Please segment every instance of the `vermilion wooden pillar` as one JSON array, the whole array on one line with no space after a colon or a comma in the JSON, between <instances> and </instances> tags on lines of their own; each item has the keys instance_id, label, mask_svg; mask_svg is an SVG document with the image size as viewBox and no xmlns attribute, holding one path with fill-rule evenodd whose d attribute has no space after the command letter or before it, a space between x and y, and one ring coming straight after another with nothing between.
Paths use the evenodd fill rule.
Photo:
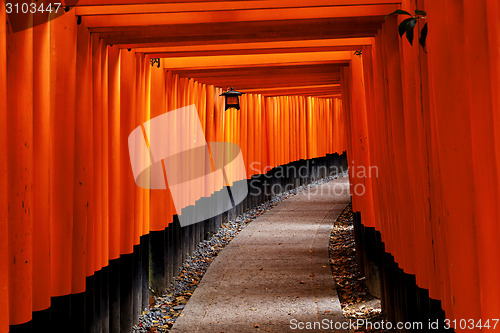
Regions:
<instances>
[{"instance_id":1,"label":"vermilion wooden pillar","mask_svg":"<svg viewBox=\"0 0 500 333\"><path fill-rule=\"evenodd\" d=\"M299 98L300 105L299 106L299 132L300 152L302 160L307 158L307 135L306 118L305 97L301 96Z\"/></svg>"},{"instance_id":2,"label":"vermilion wooden pillar","mask_svg":"<svg viewBox=\"0 0 500 333\"><path fill-rule=\"evenodd\" d=\"M168 198L166 190L151 189L150 192L150 205L148 208L150 212L150 249L149 253L150 271L150 286L156 295L167 286L167 279L165 275L168 258L165 258L165 250L166 244L165 229L170 221L172 221L172 212L168 208L166 204ZM151 66L150 91L150 118L152 119L163 114L167 111L166 108L165 88L166 80L163 67ZM151 141L150 133L145 133L148 138L148 142L151 146L162 143Z\"/></svg>"},{"instance_id":3,"label":"vermilion wooden pillar","mask_svg":"<svg viewBox=\"0 0 500 333\"><path fill-rule=\"evenodd\" d=\"M284 124L283 101L283 95L276 98L275 112L276 111L274 120L275 132L275 147L274 147L277 157L277 166L285 164L285 150L283 146L283 141L285 140L284 135ZM311 127L312 125L312 118L311 120Z\"/></svg>"},{"instance_id":4,"label":"vermilion wooden pillar","mask_svg":"<svg viewBox=\"0 0 500 333\"><path fill-rule=\"evenodd\" d=\"M214 98L215 92L214 86L208 84L205 89L206 89L205 112L206 112L205 117L205 136L206 140L210 145L210 142L215 142L216 138L215 137L216 132L215 115L215 102ZM209 189L219 190L214 187L216 179L214 175L208 177L210 184ZM210 170L212 173L214 167L213 164L213 156L210 156L212 170ZM212 154L210 150L209 154ZM206 193L209 195L212 193Z\"/></svg>"},{"instance_id":5,"label":"vermilion wooden pillar","mask_svg":"<svg viewBox=\"0 0 500 333\"><path fill-rule=\"evenodd\" d=\"M223 92L223 88L214 88L214 122L215 142L222 142L227 139L226 134L229 127L229 121L230 117L228 115L224 110L224 97L220 96ZM220 181L223 185L221 186L226 186L224 180Z\"/></svg>"},{"instance_id":6,"label":"vermilion wooden pillar","mask_svg":"<svg viewBox=\"0 0 500 333\"><path fill-rule=\"evenodd\" d=\"M424 105L423 96L429 94L423 82L422 73L426 71L423 61L427 55L421 47L413 47L404 41L400 45L402 68L402 90L403 96L406 145L409 179L411 198L411 202L415 243L418 254L415 258L415 269L417 284L423 288L429 289L431 281L436 280L430 278L430 271L428 263L433 261L431 233L431 227L429 219L430 206L429 202L428 167L429 163L426 149L429 135L424 126L427 120ZM424 10L421 3L417 5L412 1L407 0L403 4L403 8L412 12L417 8ZM416 29L422 29L424 22L420 22Z\"/></svg>"},{"instance_id":7,"label":"vermilion wooden pillar","mask_svg":"<svg viewBox=\"0 0 500 333\"><path fill-rule=\"evenodd\" d=\"M255 125L255 131L256 131L254 136L255 140L254 154L256 158L256 162L254 165L254 173L259 174L263 173L263 169L266 165L264 158L265 150L264 145L265 139L265 135L263 131L263 127L264 123L262 119L263 119L263 115L264 99L260 94L256 98L256 108L255 113L251 114L253 117L253 122Z\"/></svg>"},{"instance_id":8,"label":"vermilion wooden pillar","mask_svg":"<svg viewBox=\"0 0 500 333\"><path fill-rule=\"evenodd\" d=\"M495 155L496 173L496 186L497 200L500 195L500 149L497 147L500 147L500 94L498 93L500 90L500 48L495 46L500 44L500 28L495 13L500 12L500 2L492 0L486 0L486 13L482 12L487 16L488 39L489 45L490 75L492 107L492 120L494 135L493 139L494 141L495 151L490 153ZM482 312L483 319L494 311L499 312L498 307L498 301L496 304L491 306L490 308ZM491 276L491 280L498 280L498 270L495 276ZM491 293L488 297L493 304L494 300L490 297L495 293ZM497 204L497 219L500 209ZM500 230L497 229L497 235L500 235ZM490 306L490 304L486 304L486 306ZM470 4L470 1L466 3Z\"/></svg>"},{"instance_id":9,"label":"vermilion wooden pillar","mask_svg":"<svg viewBox=\"0 0 500 333\"><path fill-rule=\"evenodd\" d=\"M102 305L108 298L103 291L103 286L107 282L103 268L103 247L102 234L104 197L103 196L103 157L102 153L103 149L102 102L102 85L101 58L102 58L100 41L97 35L93 34L90 41L91 45L90 55L91 93L92 98L91 102L92 134L92 183L89 189L91 212L90 220L87 225L87 246L86 275L90 283L86 287L87 292L85 300L86 313L85 314L87 325L86 329L99 331L103 328L105 312Z\"/></svg>"},{"instance_id":10,"label":"vermilion wooden pillar","mask_svg":"<svg viewBox=\"0 0 500 333\"><path fill-rule=\"evenodd\" d=\"M151 74L152 68L150 65L149 58L145 57L143 65L144 67L144 84L143 82L144 96L143 104L144 112L144 120L148 120L152 117L151 114L151 97L150 93L151 83ZM151 191L147 190L145 195L144 208L144 215L143 234L148 234L151 227L151 213L150 209L151 195Z\"/></svg>"},{"instance_id":11,"label":"vermilion wooden pillar","mask_svg":"<svg viewBox=\"0 0 500 333\"><path fill-rule=\"evenodd\" d=\"M9 264L4 269L9 271L9 302L10 324L22 324L31 320L32 302L32 289L33 279L32 272L33 258L32 227L33 217L33 67L33 30L29 29L7 34L7 105L5 122L8 148L7 147L8 189L8 210Z\"/></svg>"},{"instance_id":12,"label":"vermilion wooden pillar","mask_svg":"<svg viewBox=\"0 0 500 333\"><path fill-rule=\"evenodd\" d=\"M33 191L34 196L33 217L33 275L37 278L33 279L33 311L40 311L49 308L51 295L50 246L50 170L50 128L51 115L50 110L50 22L33 27L33 97L34 109L33 150L35 167L33 169L34 178Z\"/></svg>"},{"instance_id":13,"label":"vermilion wooden pillar","mask_svg":"<svg viewBox=\"0 0 500 333\"><path fill-rule=\"evenodd\" d=\"M103 267L107 265L110 258L110 240L109 233L110 209L109 190L110 186L109 179L109 152L110 150L109 143L109 85L108 81L109 75L109 54L108 49L103 40L100 40L100 75L101 79L100 90L100 107L96 110L100 110L101 122L101 159L102 191L100 196L102 200L102 220L101 227L99 232L101 240L98 244L102 246L97 250L101 253L100 264L99 266Z\"/></svg>"},{"instance_id":14,"label":"vermilion wooden pillar","mask_svg":"<svg viewBox=\"0 0 500 333\"><path fill-rule=\"evenodd\" d=\"M133 307L134 299L133 270L134 230L136 222L134 210L135 206L135 199L134 190L136 186L130 165L130 158L128 152L128 137L133 130L137 127L135 120L137 111L134 106L136 105L136 62L134 52L124 49L120 49L120 151L120 210L120 256L120 305L121 309L120 320L120 331L131 331L133 324Z\"/></svg>"},{"instance_id":15,"label":"vermilion wooden pillar","mask_svg":"<svg viewBox=\"0 0 500 333\"><path fill-rule=\"evenodd\" d=\"M74 217L72 262L73 266L72 293L77 294L85 291L85 281L87 270L87 259L94 255L94 248L87 248L87 239L89 235L89 231L93 231L93 216L94 202L91 188L93 184L93 136L92 85L91 42L87 27L82 24L77 27L77 39L76 80L75 91L76 95L75 142L75 164L74 187Z\"/></svg>"},{"instance_id":16,"label":"vermilion wooden pillar","mask_svg":"<svg viewBox=\"0 0 500 333\"><path fill-rule=\"evenodd\" d=\"M368 227L375 227L374 215L372 185L372 179L369 174L370 167L372 166L369 148L370 144L370 134L368 130L366 97L364 89L364 79L362 65L362 59L355 55L351 61L352 71L352 101L351 103L352 107L351 111L352 125L354 140L357 144L353 146L351 153L356 162L355 168L351 174L355 174L357 179L357 184L362 185L358 187L354 186L354 192L359 198L359 203L362 208L362 215L363 223Z\"/></svg>"},{"instance_id":17,"label":"vermilion wooden pillar","mask_svg":"<svg viewBox=\"0 0 500 333\"><path fill-rule=\"evenodd\" d=\"M401 78L401 60L399 52L399 38L393 34L394 29L397 29L396 21L388 19L386 25L383 30L385 38L385 53L387 60L387 74L390 79L388 83L388 96L389 108L387 113L389 120L389 125L392 129L392 139L394 170L397 181L396 185L394 189L397 210L396 215L398 221L408 221L408 224L401 224L394 226L400 230L400 247L401 258L399 261L403 266L405 271L411 274L415 272L415 254L414 235L412 226L413 222L413 210L410 204L410 193L408 168L406 147L409 143L406 138L405 129L404 108Z\"/></svg>"},{"instance_id":18,"label":"vermilion wooden pillar","mask_svg":"<svg viewBox=\"0 0 500 333\"><path fill-rule=\"evenodd\" d=\"M349 168L354 169L353 150L353 135L352 131L351 102L351 86L350 82L351 78L350 69L351 68L345 67L341 70L340 77L341 83L342 105L342 112L346 122L346 130L347 144L347 159ZM354 186L357 179L350 174L350 193L354 193ZM358 197L353 195L352 199L352 203L353 211L360 211L357 207L358 201Z\"/></svg>"},{"instance_id":19,"label":"vermilion wooden pillar","mask_svg":"<svg viewBox=\"0 0 500 333\"><path fill-rule=\"evenodd\" d=\"M163 231L168 224L172 217L172 212L167 210L166 204L167 200L166 191L162 190L151 190L150 193L151 197L150 198L150 231ZM151 98L150 102L151 118L152 119L165 113L166 111L165 84L164 69L153 66L151 68ZM154 142L149 144L155 144Z\"/></svg>"},{"instance_id":20,"label":"vermilion wooden pillar","mask_svg":"<svg viewBox=\"0 0 500 333\"><path fill-rule=\"evenodd\" d=\"M109 165L108 173L106 175L108 181L109 191L109 281L109 331L115 333L120 332L121 311L120 306L120 261L119 261L121 249L121 223L122 219L121 194L122 189L121 180L121 153L120 146L122 143L120 137L120 52L117 46L112 47L108 46L108 120L108 153L107 157Z\"/></svg>"},{"instance_id":21,"label":"vermilion wooden pillar","mask_svg":"<svg viewBox=\"0 0 500 333\"><path fill-rule=\"evenodd\" d=\"M500 278L500 266L490 264L494 262L500 262L500 246L498 240L500 229L497 222L500 221L500 209L498 205L500 198L498 183L500 175L497 171L495 150L500 148L495 146L495 118L494 113L498 111L494 106L494 100L500 92L492 89L492 75L498 74L493 71L495 63L499 62L498 58L491 58L491 52L484 52L484 47L496 49L500 48L500 42L489 44L489 29L487 17L488 7L486 1L464 1L463 5L464 15L465 53L468 66L468 81L470 85L465 87L470 91L469 117L471 125L473 172L475 186L474 205L474 215L480 223L476 223L477 233L477 264L479 268L479 288L481 304L481 317L483 321L493 317L495 313L500 313L500 303L493 295L500 294L500 286L498 282Z\"/></svg>"},{"instance_id":22,"label":"vermilion wooden pillar","mask_svg":"<svg viewBox=\"0 0 500 333\"><path fill-rule=\"evenodd\" d=\"M7 159L3 158L0 161L0 266L7 268L0 270L0 331L8 331L9 321L9 272L10 270L9 259L8 214L8 166ZM6 157L8 153L7 128L7 74L6 21L6 16L4 3L0 3L0 154Z\"/></svg>"},{"instance_id":23,"label":"vermilion wooden pillar","mask_svg":"<svg viewBox=\"0 0 500 333\"><path fill-rule=\"evenodd\" d=\"M121 184L122 188L120 201L121 207L121 254L129 254L133 252L134 238L134 225L136 222L134 218L134 190L136 186L130 165L130 159L128 151L128 137L135 128L141 124L136 124L135 115L138 111L135 107L136 103L136 62L134 53L125 49L120 49L120 66L120 140L121 144L120 149Z\"/></svg>"},{"instance_id":24,"label":"vermilion wooden pillar","mask_svg":"<svg viewBox=\"0 0 500 333\"><path fill-rule=\"evenodd\" d=\"M278 131L277 127L278 117L278 97L271 97L269 100L268 122L270 137L269 149L272 162L270 166L274 168L275 166L279 165L279 161L280 157L279 156L276 148L278 144Z\"/></svg>"},{"instance_id":25,"label":"vermilion wooden pillar","mask_svg":"<svg viewBox=\"0 0 500 333\"><path fill-rule=\"evenodd\" d=\"M141 54L135 53L135 65L136 71L135 82L135 112L133 112L134 120L134 125L138 126L148 120L147 117L145 103L145 71L147 64L145 60L145 56ZM135 220L134 227L134 245L138 245L140 241L140 237L147 233L144 231L145 219L146 221L145 212L146 207L145 205L146 201L149 196L149 191L134 185ZM133 180L133 181L135 185L135 180Z\"/></svg>"},{"instance_id":26,"label":"vermilion wooden pillar","mask_svg":"<svg viewBox=\"0 0 500 333\"><path fill-rule=\"evenodd\" d=\"M75 27L77 32L76 55L75 108L75 125L74 129L75 135L74 192L72 255L71 323L75 326L75 332L84 332L86 322L91 316L85 317L85 300L87 264L87 258L93 256L93 248L87 248L88 231L93 229L93 221L92 217L93 203L91 192L91 187L93 183L93 122L92 105L91 52L90 35L84 23Z\"/></svg>"},{"instance_id":27,"label":"vermilion wooden pillar","mask_svg":"<svg viewBox=\"0 0 500 333\"><path fill-rule=\"evenodd\" d=\"M276 160L274 153L274 133L272 125L273 125L274 113L274 98L270 97L266 97L266 108L264 113L266 122L265 129L266 127L267 143L266 148L268 160L266 167L268 169L274 167Z\"/></svg>"},{"instance_id":28,"label":"vermilion wooden pillar","mask_svg":"<svg viewBox=\"0 0 500 333\"><path fill-rule=\"evenodd\" d=\"M500 111L500 94L494 92L500 91L500 49L493 46L500 44L500 30L498 22L495 18L497 13L500 11L500 2L493 0L486 0L486 11L488 31L488 40L490 47L489 46L491 73L490 77L492 96L493 120L495 135L495 146L500 148ZM496 174L500 176L500 149L496 149L495 154L495 160L497 168ZM500 177L497 176L497 187L500 192Z\"/></svg>"},{"instance_id":29,"label":"vermilion wooden pillar","mask_svg":"<svg viewBox=\"0 0 500 333\"><path fill-rule=\"evenodd\" d=\"M93 204L92 215L92 222L88 224L87 247L92 249L87 258L87 276L91 276L94 272L98 270L103 266L102 259L102 235L103 213L103 167L102 142L103 138L102 117L102 94L101 51L100 42L96 35L93 35L91 40L92 48L91 68L92 78L92 92L93 146L93 163L92 167L93 175L93 182L91 188L92 193L91 195L93 199L91 204Z\"/></svg>"},{"instance_id":30,"label":"vermilion wooden pillar","mask_svg":"<svg viewBox=\"0 0 500 333\"><path fill-rule=\"evenodd\" d=\"M147 235L141 238L144 242L141 246L142 270L143 268L142 279L143 288L142 293L142 303L141 310L145 308L149 303L149 279L150 275L149 266L150 268L148 257L149 259L150 238L149 234L150 222L150 191L147 189L137 189L143 193L142 211L143 211L142 217L143 221L141 225L141 235ZM141 85L140 89L142 98L137 100L141 104L137 106L141 110L140 114L140 118L137 123L143 123L150 118L149 84L150 74L150 69L151 67L148 59L143 54L141 57Z\"/></svg>"},{"instance_id":31,"label":"vermilion wooden pillar","mask_svg":"<svg viewBox=\"0 0 500 333\"><path fill-rule=\"evenodd\" d=\"M118 46L108 47L108 104L108 127L109 131L108 136L109 140L108 144L109 148L108 155L109 170L107 175L109 188L109 260L118 259L120 255L121 239L121 187L120 175L121 169L120 163L121 153L120 147L121 143L120 136L120 52Z\"/></svg>"},{"instance_id":32,"label":"vermilion wooden pillar","mask_svg":"<svg viewBox=\"0 0 500 333\"><path fill-rule=\"evenodd\" d=\"M249 153L253 144L254 143L249 141L249 126L251 126L251 122L248 118L248 114L249 110L253 107L252 94L246 95L241 95L245 97L245 101L244 106L237 113L239 120L240 120L237 132L238 132L239 136L239 144L243 154L247 157L244 161L247 172L247 178L249 178L249 167L250 155Z\"/></svg>"},{"instance_id":33,"label":"vermilion wooden pillar","mask_svg":"<svg viewBox=\"0 0 500 333\"><path fill-rule=\"evenodd\" d=\"M451 294L446 307L447 313L450 317L459 319L463 318L480 319L479 286L477 251L477 221L470 196L462 194L467 193L474 195L476 188L473 177L463 177L473 169L470 117L470 95L468 90L470 77L468 71L462 70L467 61L467 54L464 48L465 28L462 24L455 29L450 29L448 24L458 19L463 21L465 13L462 3L448 0L435 2L427 2L428 12L435 14L445 9L447 13L444 17L434 14L429 14L429 25L434 25L441 33L429 38L429 47L436 53L429 57L429 67L433 93L432 97L431 112L437 130L436 135L443 190L443 201L446 208L444 220L447 241L448 263L441 263L448 266L450 276L449 285ZM464 289L464 285L470 286Z\"/></svg>"},{"instance_id":34,"label":"vermilion wooden pillar","mask_svg":"<svg viewBox=\"0 0 500 333\"><path fill-rule=\"evenodd\" d=\"M51 149L50 168L50 228L51 238L50 242L51 264L52 296L63 296L71 293L71 284L73 217L73 201L75 145L75 90L69 87L76 87L76 24L70 15L63 15L59 19L51 21L51 55L50 67L51 73L50 77L51 85L51 132L50 145Z\"/></svg>"}]
</instances>

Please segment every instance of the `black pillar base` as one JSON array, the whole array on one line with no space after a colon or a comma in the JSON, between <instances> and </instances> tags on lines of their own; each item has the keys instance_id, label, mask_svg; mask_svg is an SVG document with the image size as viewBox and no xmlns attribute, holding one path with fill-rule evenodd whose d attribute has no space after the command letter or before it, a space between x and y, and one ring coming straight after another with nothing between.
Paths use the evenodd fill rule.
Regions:
<instances>
[{"instance_id":1,"label":"black pillar base","mask_svg":"<svg viewBox=\"0 0 500 333\"><path fill-rule=\"evenodd\" d=\"M365 227L361 222L361 216L359 212L354 212L354 224L356 248L356 255L360 271L365 274L367 286L372 293L380 297L385 316L385 320L394 324L399 322L406 323L422 323L424 331L441 332L453 332L453 329L445 329L444 325L445 315L440 301L430 298L428 290L420 288L416 283L415 276L404 272L395 261L393 256L385 251L385 245L381 240L381 233L373 228ZM438 322L440 326L436 329L429 329L429 323ZM422 330L401 330L401 332L422 332Z\"/></svg>"}]
</instances>

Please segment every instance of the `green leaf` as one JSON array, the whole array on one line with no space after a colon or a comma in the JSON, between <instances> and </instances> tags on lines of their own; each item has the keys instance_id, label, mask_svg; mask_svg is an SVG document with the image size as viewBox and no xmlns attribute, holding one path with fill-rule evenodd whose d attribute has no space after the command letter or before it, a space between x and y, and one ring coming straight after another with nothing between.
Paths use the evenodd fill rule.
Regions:
<instances>
[{"instance_id":1,"label":"green leaf","mask_svg":"<svg viewBox=\"0 0 500 333\"><path fill-rule=\"evenodd\" d=\"M407 23L413 18L409 18L404 20L403 20L398 27L399 35L401 37L406 33L407 29Z\"/></svg>"},{"instance_id":2,"label":"green leaf","mask_svg":"<svg viewBox=\"0 0 500 333\"><path fill-rule=\"evenodd\" d=\"M412 17L402 21L398 28L400 37L401 37L409 30L413 30L416 25L417 21L418 20Z\"/></svg>"},{"instance_id":3,"label":"green leaf","mask_svg":"<svg viewBox=\"0 0 500 333\"><path fill-rule=\"evenodd\" d=\"M418 16L425 16L427 15L425 11L420 10L416 9L415 11L415 15Z\"/></svg>"},{"instance_id":4,"label":"green leaf","mask_svg":"<svg viewBox=\"0 0 500 333\"><path fill-rule=\"evenodd\" d=\"M414 34L414 30L412 29L410 29L406 31L406 36L411 45L413 46Z\"/></svg>"},{"instance_id":5,"label":"green leaf","mask_svg":"<svg viewBox=\"0 0 500 333\"><path fill-rule=\"evenodd\" d=\"M396 10L390 14L384 17L386 18L383 19L386 19L391 16L398 15L405 15L412 16L409 12L399 9L397 10Z\"/></svg>"},{"instance_id":6,"label":"green leaf","mask_svg":"<svg viewBox=\"0 0 500 333\"><path fill-rule=\"evenodd\" d=\"M422 29L420 35L420 37L419 41L422 47L425 48L426 44L426 40L428 33L428 27L427 22Z\"/></svg>"}]
</instances>

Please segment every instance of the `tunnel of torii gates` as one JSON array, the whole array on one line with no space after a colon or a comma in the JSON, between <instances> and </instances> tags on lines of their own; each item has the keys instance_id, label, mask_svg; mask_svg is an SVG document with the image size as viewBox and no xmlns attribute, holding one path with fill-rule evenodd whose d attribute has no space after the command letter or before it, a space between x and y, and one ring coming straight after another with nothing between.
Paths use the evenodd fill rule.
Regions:
<instances>
[{"instance_id":1,"label":"tunnel of torii gates","mask_svg":"<svg viewBox=\"0 0 500 333\"><path fill-rule=\"evenodd\" d=\"M132 171L127 140L131 132L153 118L183 107L195 108L207 142L233 142L240 147L247 173L231 179L230 185L243 181L262 185L262 175L306 164L311 178L287 181L301 184L314 178L315 165L348 165L357 237L362 240L358 258L372 285L379 281L382 300L389 319L396 320L442 316L451 319L493 320L500 317L500 60L499 0L341 0L157 1L81 0L49 20L41 14L7 15L5 1L0 7L0 331L68 331L81 331L126 332L136 323L139 313L148 303L148 284L165 285L174 264L161 258L179 244L178 236L200 240L202 230L215 228L226 214L186 228L176 228L177 215L169 191L137 187ZM414 45L398 35L398 25L406 16L384 17L397 9L426 11L427 16L418 20ZM229 86L243 93L240 110L225 110L222 92ZM425 49L416 42L423 24L428 23L429 31ZM266 199L249 197L244 202L245 209ZM360 170L371 167L377 175Z\"/></svg>"}]
</instances>

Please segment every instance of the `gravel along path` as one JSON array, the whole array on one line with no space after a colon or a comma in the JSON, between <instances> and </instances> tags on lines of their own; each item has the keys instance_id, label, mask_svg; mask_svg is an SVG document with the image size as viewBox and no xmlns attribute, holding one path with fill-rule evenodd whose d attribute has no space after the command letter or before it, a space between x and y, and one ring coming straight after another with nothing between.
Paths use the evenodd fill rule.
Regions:
<instances>
[{"instance_id":1,"label":"gravel along path","mask_svg":"<svg viewBox=\"0 0 500 333\"><path fill-rule=\"evenodd\" d=\"M330 241L330 263L343 312L346 319L355 322L359 319L373 323L372 327L382 327L374 324L383 320L383 315L380 300L371 295L368 290L365 283L365 277L361 275L356 260L355 249L353 215L352 206L353 205L349 204L335 222ZM386 330L378 330L370 329L365 326L351 332L391 332Z\"/></svg>"},{"instance_id":2,"label":"gravel along path","mask_svg":"<svg viewBox=\"0 0 500 333\"><path fill-rule=\"evenodd\" d=\"M169 332L175 321L179 316L183 316L182 311L184 307L196 288L210 264L223 248L249 223L257 217L272 209L282 201L287 199L302 191L325 183L347 175L346 173L335 176L328 177L283 193L274 197L273 199L257 207L250 209L243 214L225 224L209 239L199 243L192 256L185 261L179 270L178 274L170 286L161 297L155 297L155 303L145 310L139 319L139 323L133 327L133 333L162 332Z\"/></svg>"}]
</instances>

